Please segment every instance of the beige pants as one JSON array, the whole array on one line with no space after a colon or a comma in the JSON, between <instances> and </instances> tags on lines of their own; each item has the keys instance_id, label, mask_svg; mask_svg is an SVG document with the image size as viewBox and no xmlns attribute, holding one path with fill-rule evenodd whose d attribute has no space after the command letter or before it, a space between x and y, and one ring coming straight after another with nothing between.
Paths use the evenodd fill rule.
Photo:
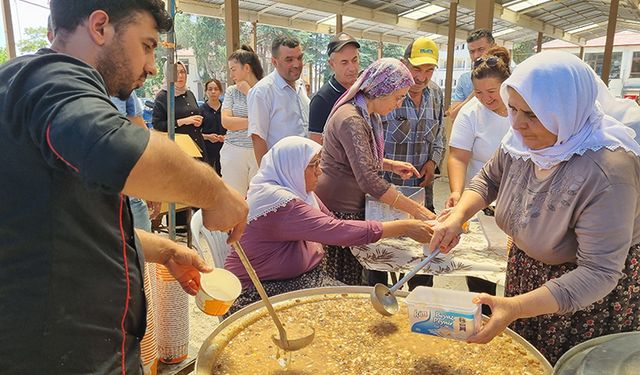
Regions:
<instances>
[{"instance_id":1,"label":"beige pants","mask_svg":"<svg viewBox=\"0 0 640 375\"><path fill-rule=\"evenodd\" d=\"M220 152L221 173L223 181L246 197L250 181L257 172L258 168L253 148L248 148L236 146L225 142Z\"/></svg>"}]
</instances>

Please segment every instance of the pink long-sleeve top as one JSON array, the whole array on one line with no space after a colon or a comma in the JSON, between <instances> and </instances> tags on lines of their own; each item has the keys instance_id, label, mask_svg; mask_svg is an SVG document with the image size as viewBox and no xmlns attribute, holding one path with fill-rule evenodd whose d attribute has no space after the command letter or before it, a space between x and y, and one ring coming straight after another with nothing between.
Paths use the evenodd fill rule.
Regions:
<instances>
[{"instance_id":1,"label":"pink long-sleeve top","mask_svg":"<svg viewBox=\"0 0 640 375\"><path fill-rule=\"evenodd\" d=\"M271 212L252 221L248 224L240 242L257 274L261 280L284 280L297 277L313 269L319 265L324 255L322 244L344 246L351 246L375 242L382 237L382 223L373 221L340 220L335 218L318 198L319 210L298 199L294 199L276 211ZM238 276L244 289L253 285L236 252L231 250L225 261L225 268Z\"/></svg>"}]
</instances>

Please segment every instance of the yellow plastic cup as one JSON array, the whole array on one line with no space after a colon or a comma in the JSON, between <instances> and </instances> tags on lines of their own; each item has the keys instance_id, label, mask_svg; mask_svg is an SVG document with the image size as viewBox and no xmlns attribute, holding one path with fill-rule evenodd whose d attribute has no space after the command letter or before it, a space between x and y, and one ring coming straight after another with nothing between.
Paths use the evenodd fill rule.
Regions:
<instances>
[{"instance_id":1,"label":"yellow plastic cup","mask_svg":"<svg viewBox=\"0 0 640 375\"><path fill-rule=\"evenodd\" d=\"M201 286L196 296L196 304L204 313L214 316L220 316L226 314L231 306L241 293L242 287L239 279L231 272L221 268L215 268L212 272L201 275Z\"/></svg>"}]
</instances>

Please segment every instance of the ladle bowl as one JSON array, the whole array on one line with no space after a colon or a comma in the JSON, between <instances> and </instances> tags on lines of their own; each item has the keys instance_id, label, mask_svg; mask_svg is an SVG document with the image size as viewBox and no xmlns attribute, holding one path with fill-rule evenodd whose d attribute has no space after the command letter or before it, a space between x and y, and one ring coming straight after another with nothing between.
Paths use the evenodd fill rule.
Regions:
<instances>
[{"instance_id":1,"label":"ladle bowl","mask_svg":"<svg viewBox=\"0 0 640 375\"><path fill-rule=\"evenodd\" d=\"M376 284L371 292L370 297L372 305L377 312L385 316L389 316L393 315L399 311L398 303L394 293L400 288L420 270L433 260L440 252L439 248L435 250L393 286L389 288L385 285L380 283Z\"/></svg>"},{"instance_id":2,"label":"ladle bowl","mask_svg":"<svg viewBox=\"0 0 640 375\"><path fill-rule=\"evenodd\" d=\"M315 328L303 324L293 322L295 323L290 323L285 326L287 330L286 339L282 339L278 333L278 335L274 334L271 338L275 345L284 350L290 352L299 350L311 344L315 337Z\"/></svg>"},{"instance_id":3,"label":"ladle bowl","mask_svg":"<svg viewBox=\"0 0 640 375\"><path fill-rule=\"evenodd\" d=\"M303 348L309 345L313 340L315 336L315 331L312 326L311 328L299 323L290 323L289 326L293 333L292 337L288 335L283 325L277 315L261 282L239 242L235 242L233 245L243 264L247 271L249 276L258 292L278 330L279 335L273 335L272 340L276 346L286 351L295 351Z\"/></svg>"}]
</instances>

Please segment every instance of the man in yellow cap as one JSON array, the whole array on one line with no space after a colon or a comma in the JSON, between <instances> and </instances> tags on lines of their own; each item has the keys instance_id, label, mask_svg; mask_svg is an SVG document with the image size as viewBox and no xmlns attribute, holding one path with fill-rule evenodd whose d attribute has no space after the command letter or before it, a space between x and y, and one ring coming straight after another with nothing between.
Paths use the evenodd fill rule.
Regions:
<instances>
[{"instance_id":1,"label":"man in yellow cap","mask_svg":"<svg viewBox=\"0 0 640 375\"><path fill-rule=\"evenodd\" d=\"M395 160L404 161L413 164L420 173L420 178L415 177L403 180L390 173L385 173L385 178L397 186L415 186L425 187L426 195L424 205L434 213L433 200L433 185L435 170L442 160L444 152L443 125L443 92L431 79L438 63L438 47L430 38L420 37L408 45L402 60L409 69L415 82L400 106L386 117L385 152L385 158ZM416 285L433 285L432 276L416 276L408 282L411 289ZM369 275L370 282L375 280L376 276ZM386 274L378 276L386 279Z\"/></svg>"}]
</instances>

